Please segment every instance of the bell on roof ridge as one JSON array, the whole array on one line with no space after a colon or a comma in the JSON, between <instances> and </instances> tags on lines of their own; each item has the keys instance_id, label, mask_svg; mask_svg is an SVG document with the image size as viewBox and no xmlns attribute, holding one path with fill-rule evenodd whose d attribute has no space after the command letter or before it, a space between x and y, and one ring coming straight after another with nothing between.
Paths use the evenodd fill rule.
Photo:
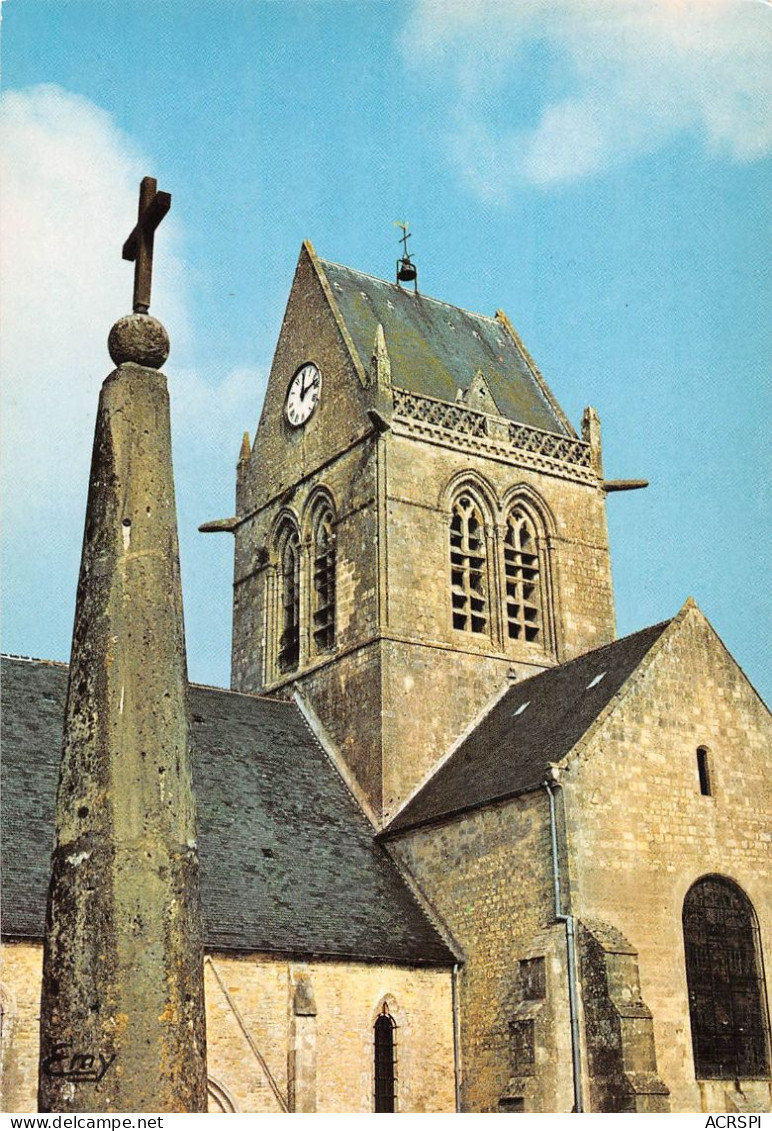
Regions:
<instances>
[{"instance_id":1,"label":"bell on roof ridge","mask_svg":"<svg viewBox=\"0 0 772 1131\"><path fill-rule=\"evenodd\" d=\"M413 262L407 246L407 241L412 234L408 231L409 224L405 222L396 221L394 225L402 229L403 235L399 238L403 245L403 256L396 261L396 277L397 285L400 286L404 282L413 282L415 293L418 293L417 280L417 267Z\"/></svg>"}]
</instances>

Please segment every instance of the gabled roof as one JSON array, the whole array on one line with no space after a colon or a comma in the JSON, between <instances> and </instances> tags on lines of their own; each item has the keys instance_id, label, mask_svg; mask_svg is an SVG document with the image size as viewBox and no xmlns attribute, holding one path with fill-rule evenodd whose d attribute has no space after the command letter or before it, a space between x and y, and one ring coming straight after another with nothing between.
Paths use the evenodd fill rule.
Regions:
<instances>
[{"instance_id":1,"label":"gabled roof","mask_svg":"<svg viewBox=\"0 0 772 1131\"><path fill-rule=\"evenodd\" d=\"M502 320L472 313L331 262L319 259L315 261L326 277L345 326L357 352L364 372L368 372L378 323L383 326L391 367L392 385L417 394L454 403L458 389L467 390L478 370L482 371L496 403L489 410L526 425L565 435L572 434L569 425L521 344Z\"/></svg>"},{"instance_id":2,"label":"gabled roof","mask_svg":"<svg viewBox=\"0 0 772 1131\"><path fill-rule=\"evenodd\" d=\"M445 965L456 959L415 900L386 851L374 839L374 832L294 704L192 685L191 697L202 897L206 944L211 949L229 949ZM53 841L55 803L67 682L67 667L41 661L2 660L3 724L2 777L3 893L3 934L8 937L42 938Z\"/></svg>"},{"instance_id":3,"label":"gabled roof","mask_svg":"<svg viewBox=\"0 0 772 1131\"><path fill-rule=\"evenodd\" d=\"M622 687L671 622L665 621L592 651L566 663L514 684L414 797L403 808L386 829L387 834L422 825L539 787L546 780L548 767L568 754Z\"/></svg>"}]
</instances>

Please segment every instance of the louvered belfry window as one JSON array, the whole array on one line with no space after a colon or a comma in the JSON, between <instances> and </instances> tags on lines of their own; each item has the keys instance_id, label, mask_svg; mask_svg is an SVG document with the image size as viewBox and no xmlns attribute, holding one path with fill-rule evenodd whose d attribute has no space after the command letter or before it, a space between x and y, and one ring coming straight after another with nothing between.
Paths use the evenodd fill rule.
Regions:
<instances>
[{"instance_id":1,"label":"louvered belfry window","mask_svg":"<svg viewBox=\"0 0 772 1131\"><path fill-rule=\"evenodd\" d=\"M335 642L336 558L335 553L335 536L333 530L333 513L326 507L318 518L315 528L313 550L313 636L315 651L321 653L332 649Z\"/></svg>"},{"instance_id":2,"label":"louvered belfry window","mask_svg":"<svg viewBox=\"0 0 772 1131\"><path fill-rule=\"evenodd\" d=\"M462 494L454 504L450 527L451 592L452 612L452 624L455 629L481 634L487 631L488 616L487 603L485 530L480 512L470 495Z\"/></svg>"},{"instance_id":3,"label":"louvered belfry window","mask_svg":"<svg viewBox=\"0 0 772 1131\"><path fill-rule=\"evenodd\" d=\"M536 641L541 636L541 600L538 550L535 527L523 508L514 508L508 515L504 542L505 598L505 618L506 630L510 639Z\"/></svg>"},{"instance_id":4,"label":"louvered belfry window","mask_svg":"<svg viewBox=\"0 0 772 1131\"><path fill-rule=\"evenodd\" d=\"M279 642L278 665L282 673L296 670L299 663L300 580L300 551L298 530L293 526L287 525L280 541L280 558L279 562L281 617L281 633Z\"/></svg>"},{"instance_id":5,"label":"louvered belfry window","mask_svg":"<svg viewBox=\"0 0 772 1131\"><path fill-rule=\"evenodd\" d=\"M767 1077L769 1072L769 1023L763 983L760 976L759 930L753 906L738 886L723 877L711 876L698 881L687 894L682 911L693 1050L696 1078L741 1079Z\"/></svg>"},{"instance_id":6,"label":"louvered belfry window","mask_svg":"<svg viewBox=\"0 0 772 1131\"><path fill-rule=\"evenodd\" d=\"M376 1113L392 1113L396 1112L395 1069L395 1025L384 1005L384 1010L376 1020L374 1028L374 1056L375 1084L374 1109Z\"/></svg>"}]
</instances>

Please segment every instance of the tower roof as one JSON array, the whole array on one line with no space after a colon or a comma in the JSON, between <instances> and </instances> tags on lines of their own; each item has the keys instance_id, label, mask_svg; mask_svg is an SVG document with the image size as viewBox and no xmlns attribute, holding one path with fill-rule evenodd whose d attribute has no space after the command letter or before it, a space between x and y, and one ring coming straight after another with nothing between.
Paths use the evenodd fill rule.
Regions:
<instances>
[{"instance_id":1,"label":"tower roof","mask_svg":"<svg viewBox=\"0 0 772 1131\"><path fill-rule=\"evenodd\" d=\"M505 316L490 317L473 313L334 263L317 258L316 263L324 273L364 370L368 369L378 324L382 325L391 364L391 384L415 394L455 402L458 389L467 390L477 372L482 371L495 402L490 411L531 427L572 436L573 430Z\"/></svg>"}]
</instances>

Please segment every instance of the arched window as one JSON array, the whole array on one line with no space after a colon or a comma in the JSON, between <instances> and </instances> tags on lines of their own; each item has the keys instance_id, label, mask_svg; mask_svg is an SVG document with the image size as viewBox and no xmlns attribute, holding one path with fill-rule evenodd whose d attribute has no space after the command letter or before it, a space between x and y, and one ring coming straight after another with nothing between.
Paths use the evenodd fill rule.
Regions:
<instances>
[{"instance_id":1,"label":"arched window","mask_svg":"<svg viewBox=\"0 0 772 1131\"><path fill-rule=\"evenodd\" d=\"M768 1076L768 1018L763 984L760 976L758 924L752 905L740 888L729 880L719 876L710 876L696 882L687 894L682 912L692 1037L696 1077L703 1079L713 1078L732 1079Z\"/></svg>"},{"instance_id":2,"label":"arched window","mask_svg":"<svg viewBox=\"0 0 772 1131\"><path fill-rule=\"evenodd\" d=\"M289 519L283 523L277 540L278 550L278 570L280 601L280 621L281 629L278 652L278 665L280 673L297 670L299 659L300 580L300 547L297 527Z\"/></svg>"},{"instance_id":3,"label":"arched window","mask_svg":"<svg viewBox=\"0 0 772 1131\"><path fill-rule=\"evenodd\" d=\"M377 1017L374 1027L374 1071L375 1075L374 1108L375 1113L394 1113L396 1109L396 1082L395 1063L396 1057L395 1024L388 1011L388 1006L384 1004L381 1014Z\"/></svg>"},{"instance_id":4,"label":"arched window","mask_svg":"<svg viewBox=\"0 0 772 1131\"><path fill-rule=\"evenodd\" d=\"M504 539L504 575L505 585L504 618L505 630L509 638L514 640L537 641L542 638L542 599L538 544L536 530L533 520L521 506L514 506L507 518Z\"/></svg>"},{"instance_id":5,"label":"arched window","mask_svg":"<svg viewBox=\"0 0 772 1131\"><path fill-rule=\"evenodd\" d=\"M209 1075L207 1082L207 1087L208 1109L209 1113L236 1113L238 1110L232 1097L227 1088Z\"/></svg>"},{"instance_id":6,"label":"arched window","mask_svg":"<svg viewBox=\"0 0 772 1131\"><path fill-rule=\"evenodd\" d=\"M712 789L709 754L708 749L703 746L699 746L696 751L697 757L697 764L699 785L701 794L705 796L712 796Z\"/></svg>"},{"instance_id":7,"label":"arched window","mask_svg":"<svg viewBox=\"0 0 772 1131\"><path fill-rule=\"evenodd\" d=\"M313 542L312 546L313 564L312 624L314 650L319 654L333 649L335 639L336 564L335 537L333 530L334 515L330 506L326 504L316 517L313 529Z\"/></svg>"},{"instance_id":8,"label":"arched window","mask_svg":"<svg viewBox=\"0 0 772 1131\"><path fill-rule=\"evenodd\" d=\"M463 492L453 505L450 528L451 598L453 628L479 634L486 632L488 623L485 531L481 514L471 495Z\"/></svg>"}]
</instances>

